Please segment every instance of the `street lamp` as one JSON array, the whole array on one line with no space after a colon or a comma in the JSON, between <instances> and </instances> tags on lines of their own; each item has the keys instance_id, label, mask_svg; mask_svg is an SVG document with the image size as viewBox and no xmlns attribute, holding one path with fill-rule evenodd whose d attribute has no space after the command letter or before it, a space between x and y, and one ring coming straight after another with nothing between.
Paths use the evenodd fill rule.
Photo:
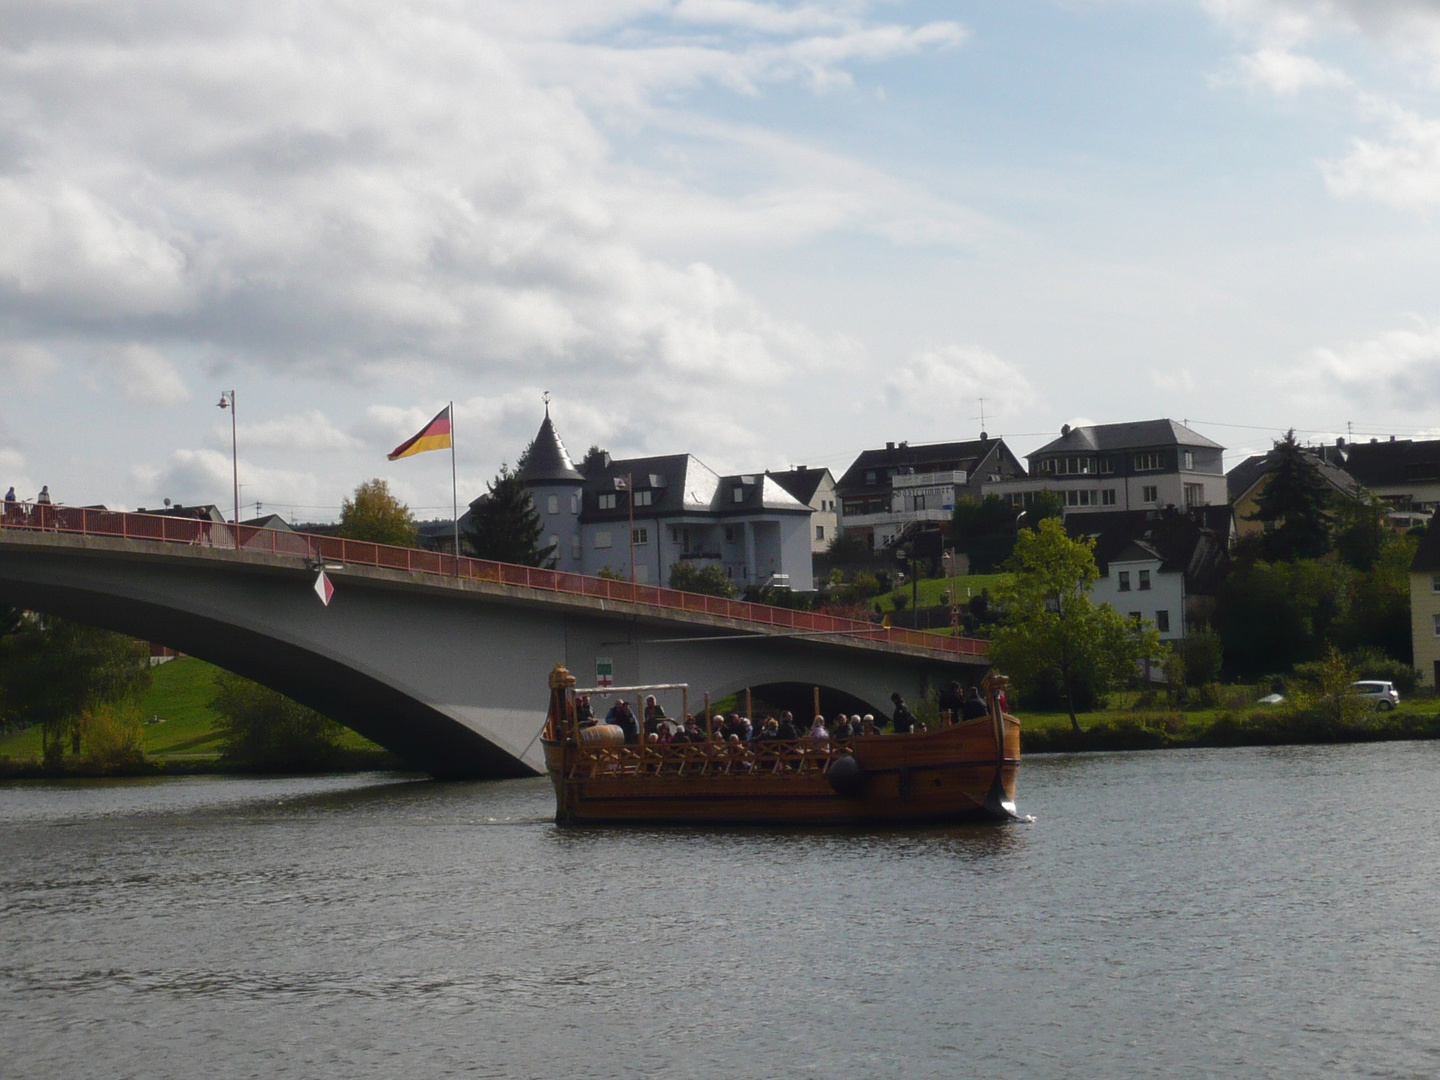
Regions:
<instances>
[{"instance_id":1,"label":"street lamp","mask_svg":"<svg viewBox=\"0 0 1440 1080\"><path fill-rule=\"evenodd\" d=\"M239 545L239 535L238 456L237 430L235 414L235 391L232 389L221 392L217 407L224 409L229 409L232 421L232 470L234 505L234 517L235 535L237 550Z\"/></svg>"}]
</instances>

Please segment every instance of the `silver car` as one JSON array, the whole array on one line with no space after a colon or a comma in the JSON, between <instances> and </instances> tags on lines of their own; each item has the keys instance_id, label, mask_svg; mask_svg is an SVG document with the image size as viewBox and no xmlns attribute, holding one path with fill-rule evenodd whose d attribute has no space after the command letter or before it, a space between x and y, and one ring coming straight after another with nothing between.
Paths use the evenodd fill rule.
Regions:
<instances>
[{"instance_id":1,"label":"silver car","mask_svg":"<svg viewBox=\"0 0 1440 1080\"><path fill-rule=\"evenodd\" d=\"M1387 711L1395 708L1399 703L1399 695L1391 682L1378 680L1360 680L1351 684L1351 691L1362 698L1373 702L1378 710Z\"/></svg>"}]
</instances>

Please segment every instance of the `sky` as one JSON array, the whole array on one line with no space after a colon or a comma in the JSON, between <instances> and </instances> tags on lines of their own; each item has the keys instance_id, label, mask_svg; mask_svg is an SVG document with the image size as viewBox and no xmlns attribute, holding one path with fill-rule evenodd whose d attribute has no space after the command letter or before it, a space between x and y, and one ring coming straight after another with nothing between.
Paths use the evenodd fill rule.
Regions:
<instances>
[{"instance_id":1,"label":"sky","mask_svg":"<svg viewBox=\"0 0 1440 1080\"><path fill-rule=\"evenodd\" d=\"M523 450L544 416L542 393L574 458L596 443L616 456L690 452L721 473L826 465L838 474L866 446L974 438L983 428L1023 456L1069 425L1174 417L1225 446L1229 466L1294 426L1303 440L1440 434L1440 0L844 0L790 4L729 0L308 1L0 0L0 484L29 499L46 483L58 502L125 507L231 500L231 414L215 407L221 390L235 390L242 516L274 511L293 521L330 521L357 483L380 476L424 519L450 515L449 455L384 456L453 399L462 504Z\"/></svg>"}]
</instances>

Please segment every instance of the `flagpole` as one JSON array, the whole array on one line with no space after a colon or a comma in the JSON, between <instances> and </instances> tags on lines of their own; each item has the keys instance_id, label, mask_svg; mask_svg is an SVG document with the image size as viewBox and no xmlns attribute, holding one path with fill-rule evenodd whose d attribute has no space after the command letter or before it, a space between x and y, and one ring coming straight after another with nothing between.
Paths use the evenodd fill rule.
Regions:
<instances>
[{"instance_id":1,"label":"flagpole","mask_svg":"<svg viewBox=\"0 0 1440 1080\"><path fill-rule=\"evenodd\" d=\"M456 472L455 430L453 400L449 403L450 423L450 446L452 453L452 507L455 571L457 579L460 575L460 560L461 554L459 538L458 509L458 488Z\"/></svg>"}]
</instances>

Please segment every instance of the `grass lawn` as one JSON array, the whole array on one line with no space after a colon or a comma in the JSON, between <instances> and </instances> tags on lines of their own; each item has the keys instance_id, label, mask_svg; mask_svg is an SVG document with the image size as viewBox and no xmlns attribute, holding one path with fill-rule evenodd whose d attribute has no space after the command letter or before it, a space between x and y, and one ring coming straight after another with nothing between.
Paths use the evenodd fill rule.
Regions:
<instances>
[{"instance_id":1,"label":"grass lawn","mask_svg":"<svg viewBox=\"0 0 1440 1080\"><path fill-rule=\"evenodd\" d=\"M953 587L962 601L968 600L971 595L978 595L987 588L993 596L999 586L1009 580L1010 574L998 573L997 574L973 575L955 578L922 579L918 584L919 602L922 607L938 605L944 602L944 594ZM894 611L892 595L886 592L876 598L884 612ZM909 583L901 587L908 600L911 595L911 587Z\"/></svg>"},{"instance_id":2,"label":"grass lawn","mask_svg":"<svg viewBox=\"0 0 1440 1080\"><path fill-rule=\"evenodd\" d=\"M218 728L219 716L209 705L217 693L216 678L221 669L192 657L181 657L153 668L151 686L139 699L140 711L147 721L144 727L144 751L152 758L190 759L218 757L221 751L221 736ZM0 739L0 756L21 759L41 756L40 728L36 726ZM379 750L376 744L345 728L339 741L344 749Z\"/></svg>"}]
</instances>

